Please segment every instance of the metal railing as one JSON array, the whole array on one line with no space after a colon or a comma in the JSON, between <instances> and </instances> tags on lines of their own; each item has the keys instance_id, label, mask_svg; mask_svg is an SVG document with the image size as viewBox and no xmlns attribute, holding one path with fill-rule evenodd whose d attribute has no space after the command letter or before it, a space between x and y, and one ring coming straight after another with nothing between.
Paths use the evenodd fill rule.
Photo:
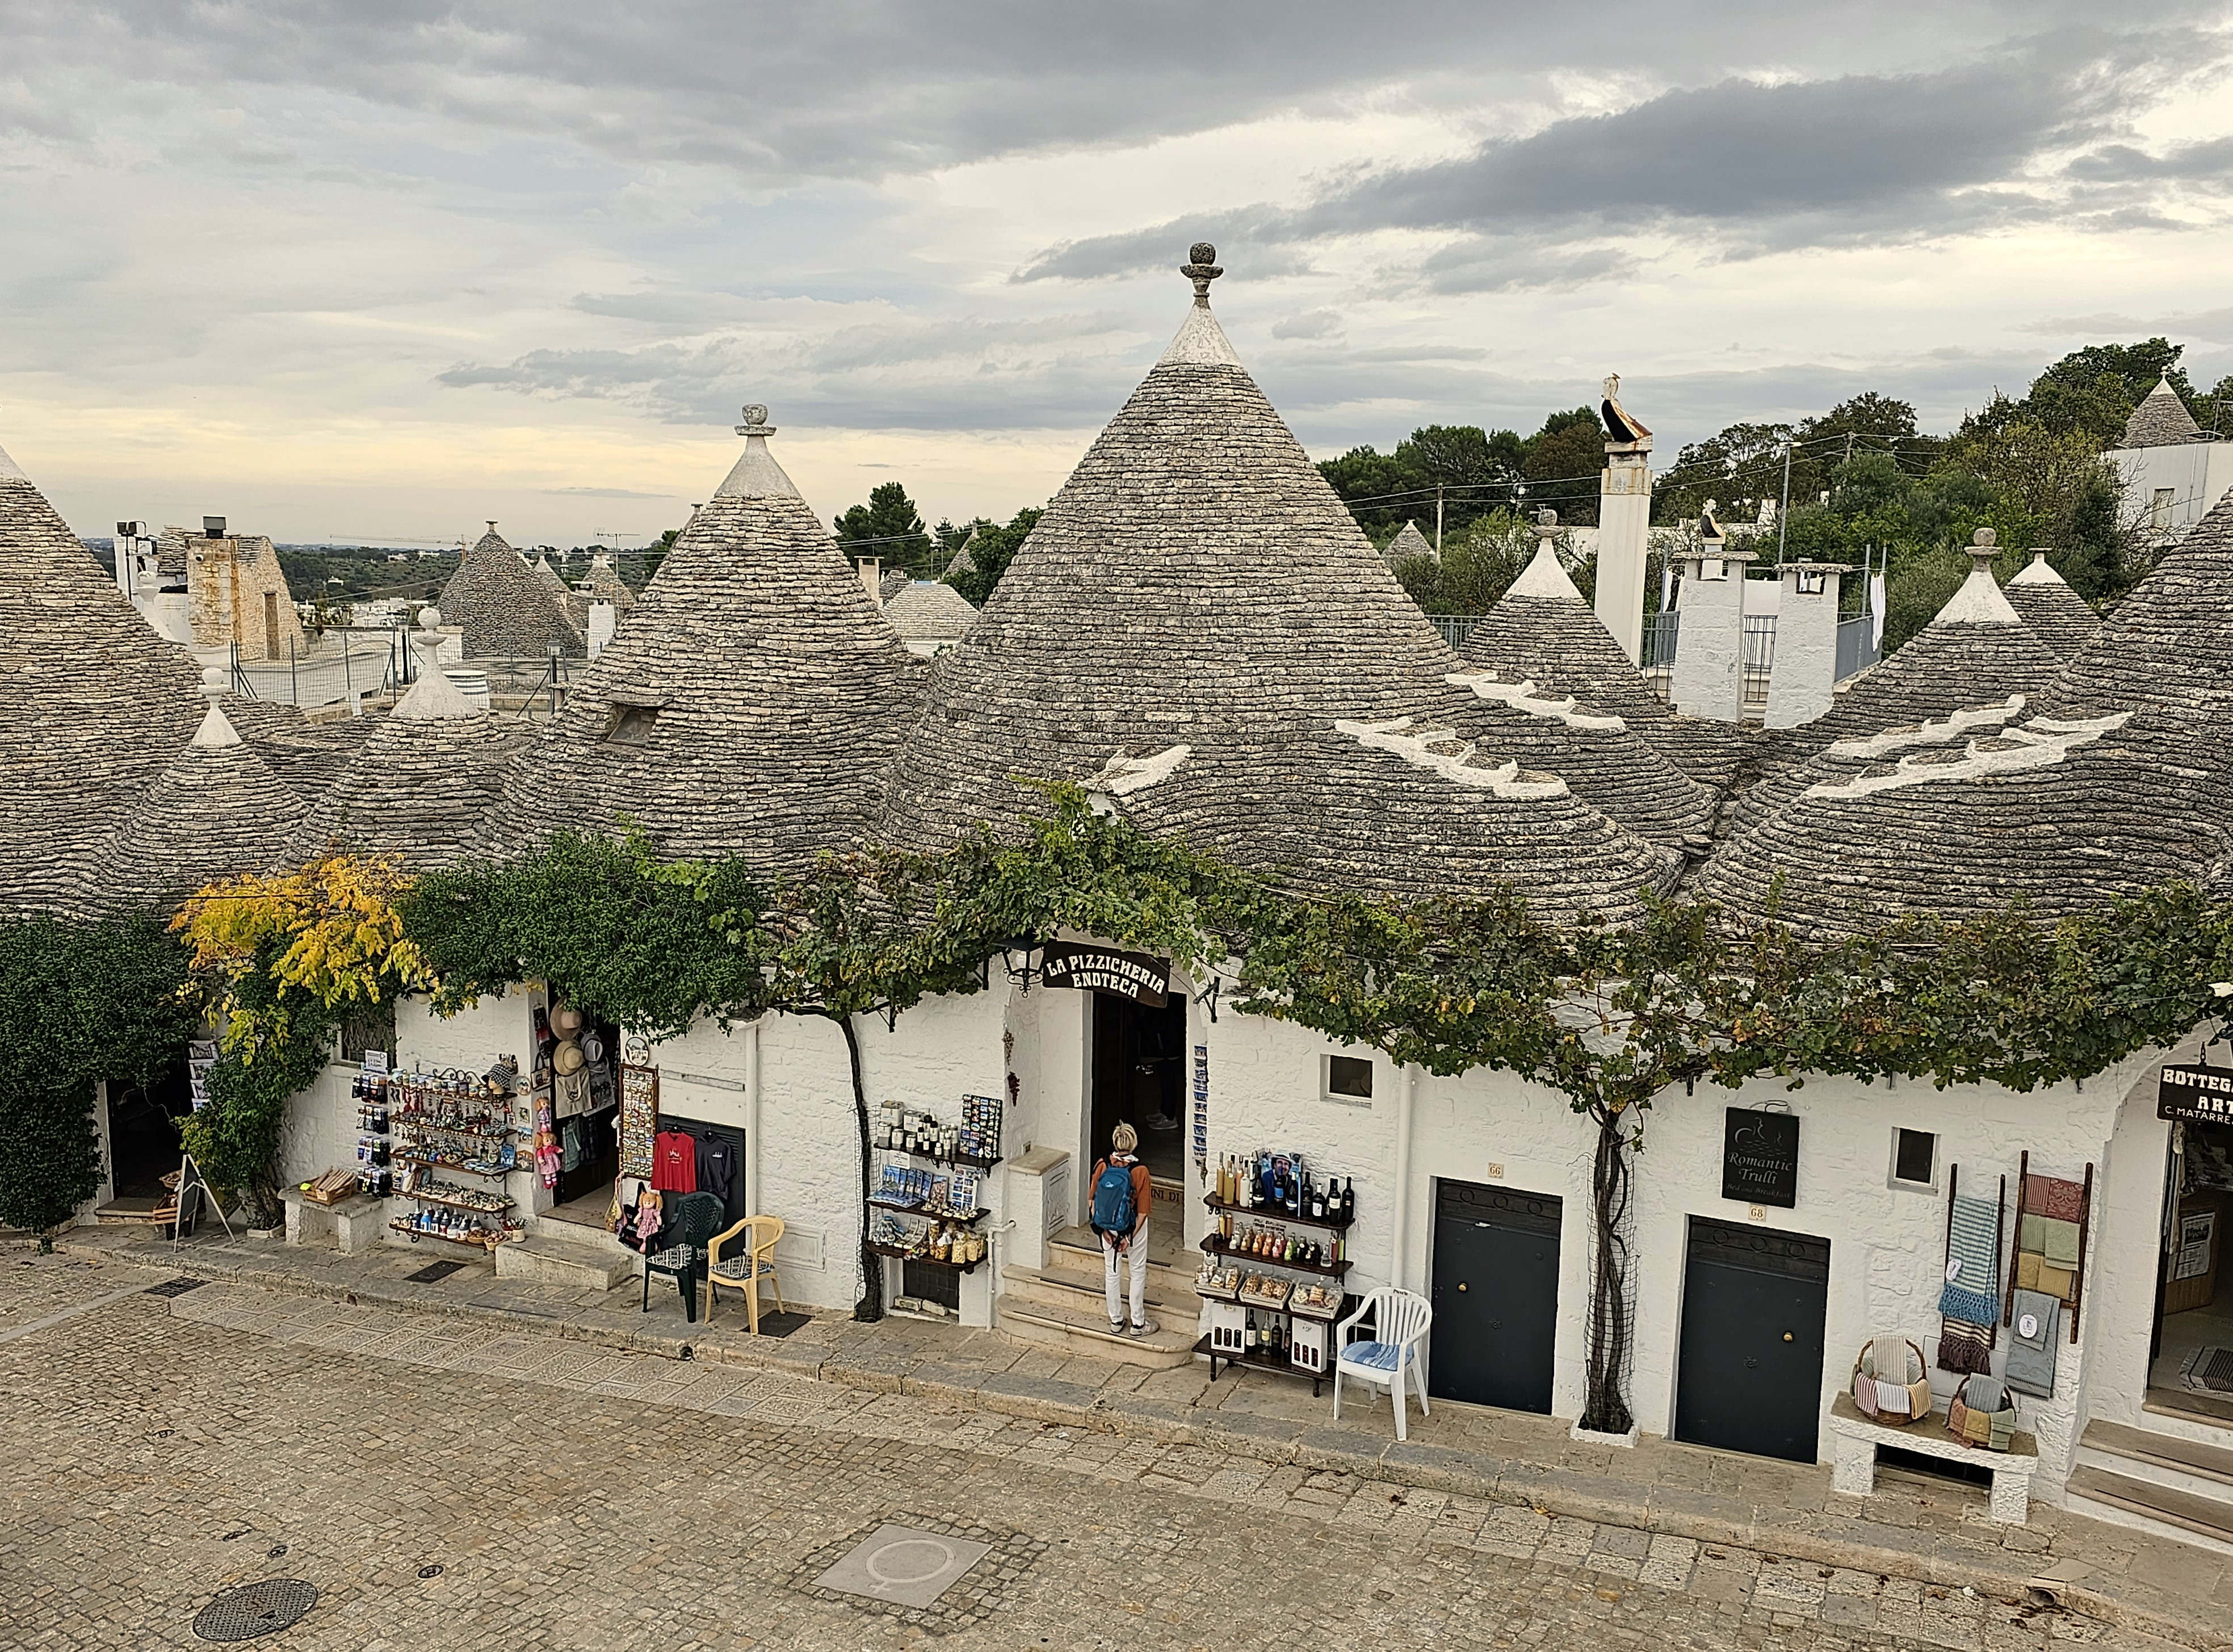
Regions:
<instances>
[{"instance_id":1,"label":"metal railing","mask_svg":"<svg viewBox=\"0 0 2233 1652\"><path fill-rule=\"evenodd\" d=\"M1841 682L1878 663L1880 656L1875 632L1874 616L1866 611L1839 621L1837 633L1835 680Z\"/></svg>"},{"instance_id":2,"label":"metal railing","mask_svg":"<svg viewBox=\"0 0 2233 1652\"><path fill-rule=\"evenodd\" d=\"M1468 639L1472 631L1486 617L1481 616L1430 615L1429 618L1441 634L1444 641L1454 650L1462 648Z\"/></svg>"},{"instance_id":3,"label":"metal railing","mask_svg":"<svg viewBox=\"0 0 2233 1652\"><path fill-rule=\"evenodd\" d=\"M1644 618L1641 667L1647 671L1671 668L1676 656L1679 637L1680 612L1675 610L1665 610Z\"/></svg>"},{"instance_id":4,"label":"metal railing","mask_svg":"<svg viewBox=\"0 0 2233 1652\"><path fill-rule=\"evenodd\" d=\"M400 628L330 628L325 636L338 638L337 644L304 650L290 637L284 658L245 656L237 642L230 647L232 691L248 697L310 708L351 702L361 695L384 694L407 679L407 650Z\"/></svg>"},{"instance_id":5,"label":"metal railing","mask_svg":"<svg viewBox=\"0 0 2233 1652\"><path fill-rule=\"evenodd\" d=\"M1771 614L1743 614L1741 645L1741 690L1742 702L1748 705L1766 703L1774 663L1777 616Z\"/></svg>"}]
</instances>

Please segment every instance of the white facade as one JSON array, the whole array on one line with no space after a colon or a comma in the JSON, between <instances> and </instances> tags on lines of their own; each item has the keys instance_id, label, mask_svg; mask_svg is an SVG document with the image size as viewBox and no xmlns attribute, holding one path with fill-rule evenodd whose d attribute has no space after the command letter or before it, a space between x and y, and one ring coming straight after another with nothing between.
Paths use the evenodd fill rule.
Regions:
<instances>
[{"instance_id":1,"label":"white facade","mask_svg":"<svg viewBox=\"0 0 2233 1652\"><path fill-rule=\"evenodd\" d=\"M2115 465L2123 483L2126 520L2145 533L2150 545L2159 545L2180 539L2233 488L2233 441L2197 441L2114 450L2105 455Z\"/></svg>"}]
</instances>

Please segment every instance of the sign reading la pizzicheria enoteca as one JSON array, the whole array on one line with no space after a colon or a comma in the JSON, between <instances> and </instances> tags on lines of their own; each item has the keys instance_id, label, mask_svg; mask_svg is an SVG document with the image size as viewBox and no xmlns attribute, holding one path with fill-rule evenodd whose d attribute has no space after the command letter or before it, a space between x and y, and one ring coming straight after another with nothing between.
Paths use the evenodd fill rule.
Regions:
<instances>
[{"instance_id":1,"label":"sign reading la pizzicheria enoteca","mask_svg":"<svg viewBox=\"0 0 2233 1652\"><path fill-rule=\"evenodd\" d=\"M2188 1064L2166 1064L2159 1070L2158 1115L2160 1120L2205 1123L2233 1123L2233 1067L2214 1067Z\"/></svg>"},{"instance_id":2,"label":"sign reading la pizzicheria enoteca","mask_svg":"<svg viewBox=\"0 0 2233 1652\"><path fill-rule=\"evenodd\" d=\"M1169 972L1168 962L1153 957L1078 943L1049 942L1042 951L1043 978L1048 986L1097 990L1114 994L1149 1008L1161 1008L1166 1002Z\"/></svg>"},{"instance_id":3,"label":"sign reading la pizzicheria enoteca","mask_svg":"<svg viewBox=\"0 0 2233 1652\"><path fill-rule=\"evenodd\" d=\"M1790 1208L1796 1205L1800 1120L1790 1113L1726 1108L1722 1198L1748 1204Z\"/></svg>"}]
</instances>

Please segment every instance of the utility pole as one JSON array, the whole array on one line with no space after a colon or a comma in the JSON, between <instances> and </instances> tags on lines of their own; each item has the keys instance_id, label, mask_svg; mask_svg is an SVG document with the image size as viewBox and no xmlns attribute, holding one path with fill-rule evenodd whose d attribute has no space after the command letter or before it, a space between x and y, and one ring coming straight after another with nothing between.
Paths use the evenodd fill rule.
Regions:
<instances>
[{"instance_id":1,"label":"utility pole","mask_svg":"<svg viewBox=\"0 0 2233 1652\"><path fill-rule=\"evenodd\" d=\"M1784 552L1787 533L1787 519L1789 506L1790 471L1792 442L1787 439L1783 473L1781 503L1779 513L1779 546L1777 561L1779 567L1784 558Z\"/></svg>"},{"instance_id":2,"label":"utility pole","mask_svg":"<svg viewBox=\"0 0 2233 1652\"><path fill-rule=\"evenodd\" d=\"M1442 545L1443 523L1443 485L1438 484L1436 489L1436 503L1435 548L1437 557L1441 555Z\"/></svg>"}]
</instances>

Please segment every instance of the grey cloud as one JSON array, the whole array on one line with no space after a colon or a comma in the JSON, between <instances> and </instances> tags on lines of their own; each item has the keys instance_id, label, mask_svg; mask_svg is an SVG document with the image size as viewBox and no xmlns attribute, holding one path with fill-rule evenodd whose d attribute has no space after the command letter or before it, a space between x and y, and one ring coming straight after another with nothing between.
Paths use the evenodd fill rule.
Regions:
<instances>
[{"instance_id":1,"label":"grey cloud","mask_svg":"<svg viewBox=\"0 0 2233 1652\"><path fill-rule=\"evenodd\" d=\"M1568 290L1591 283L1624 278L1641 267L1639 261L1626 251L1612 247L1563 247L1520 240L1503 241L1481 236L1439 250L1419 264L1419 281L1431 292L1449 295L1540 289Z\"/></svg>"},{"instance_id":2,"label":"grey cloud","mask_svg":"<svg viewBox=\"0 0 2233 1652\"><path fill-rule=\"evenodd\" d=\"M555 496L574 496L622 500L667 500L679 496L618 488L583 486L569 486L540 490L545 494Z\"/></svg>"},{"instance_id":3,"label":"grey cloud","mask_svg":"<svg viewBox=\"0 0 2233 1652\"><path fill-rule=\"evenodd\" d=\"M1273 325L1270 335L1276 340L1316 340L1336 336L1344 330L1340 316L1331 310L1318 309L1287 317Z\"/></svg>"},{"instance_id":4,"label":"grey cloud","mask_svg":"<svg viewBox=\"0 0 2233 1652\"><path fill-rule=\"evenodd\" d=\"M2090 182L2115 183L2160 180L2223 183L2233 180L2233 137L2173 147L2157 155L2125 144L2107 145L2076 158L2067 169L2072 177Z\"/></svg>"},{"instance_id":5,"label":"grey cloud","mask_svg":"<svg viewBox=\"0 0 2233 1652\"><path fill-rule=\"evenodd\" d=\"M567 6L538 0L272 0L272 4L179 6L171 0L15 0L8 24L11 60L28 82L56 87L68 75L118 75L204 94L213 85L307 89L476 127L559 138L627 161L671 160L720 166L781 186L807 176L881 176L1036 150L1197 133L1400 82L1423 102L1475 103L1491 78L1513 87L1563 69L1701 80L1729 62L1774 62L1820 75L1841 65L1885 70L1965 56L2006 38L2087 18L2081 0L1887 0L1862 18L1828 0L1780 4L1669 0L1648 29L1607 29L1589 9L1457 0L1389 0L1364 24L1348 0L1144 0L1103 8L1032 5L1012 0L933 6L886 0L835 6L802 0L739 8L729 0L674 0L657 7ZM2210 15L2208 0L2158 0L2157 19ZM67 120L63 95L41 99L46 120Z\"/></svg>"},{"instance_id":6,"label":"grey cloud","mask_svg":"<svg viewBox=\"0 0 2233 1652\"><path fill-rule=\"evenodd\" d=\"M2159 57L2179 51L2223 56L2192 35L2138 39L2061 39L1937 72L1770 82L1738 79L1667 92L1615 114L1562 119L1525 138L1492 140L1457 160L1345 178L1296 208L1250 205L1218 219L1209 215L1048 248L1019 272L1023 279L1119 275L1162 262L1183 233L1289 252L1316 239L1395 230L1582 238L1654 229L1699 228L1748 250L1944 233L2043 214L2050 203L2021 180L2041 157L2117 134L2132 108L2164 79ZM1494 291L1523 283L1518 269L1460 247L1428 264L1427 281L1444 291ZM1573 252L1569 280L1593 278L1589 253Z\"/></svg>"}]
</instances>

